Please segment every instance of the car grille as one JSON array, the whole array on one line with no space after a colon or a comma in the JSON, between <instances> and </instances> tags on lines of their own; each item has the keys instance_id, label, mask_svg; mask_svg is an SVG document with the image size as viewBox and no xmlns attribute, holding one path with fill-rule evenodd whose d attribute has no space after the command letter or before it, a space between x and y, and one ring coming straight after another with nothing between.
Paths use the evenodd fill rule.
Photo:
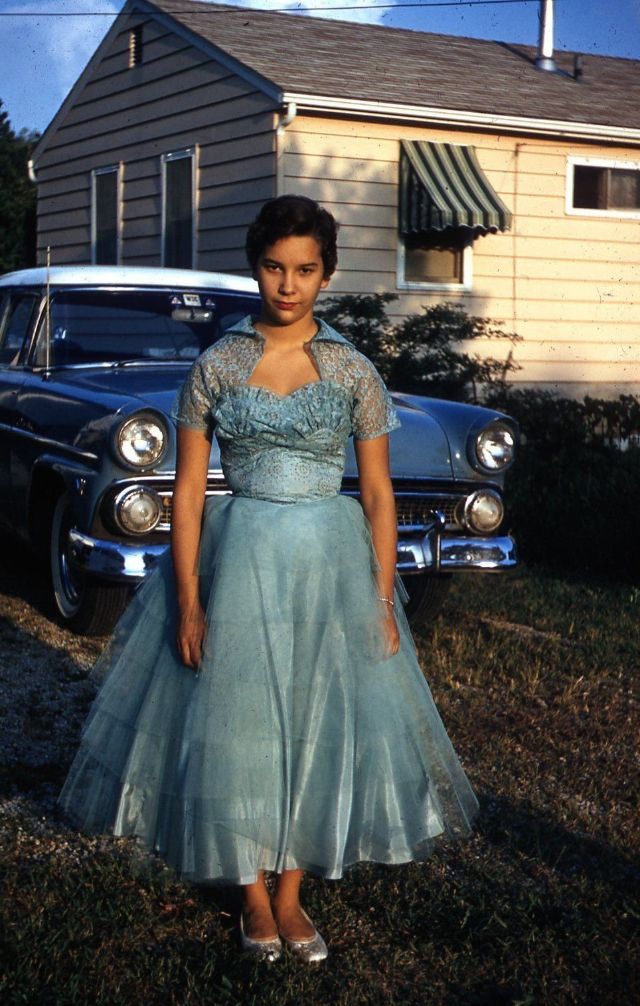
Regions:
<instances>
[{"instance_id":1,"label":"car grille","mask_svg":"<svg viewBox=\"0 0 640 1006\"><path fill-rule=\"evenodd\" d=\"M399 529L426 525L433 522L433 516L436 511L444 514L446 527L459 527L455 514L457 505L462 496L429 495L425 496L408 496L396 495L396 505L398 525Z\"/></svg>"},{"instance_id":2,"label":"car grille","mask_svg":"<svg viewBox=\"0 0 640 1006\"><path fill-rule=\"evenodd\" d=\"M406 495L397 492L396 501L398 528L400 532L413 528L425 526L433 522L435 511L444 514L446 527L453 529L460 526L456 518L456 508L459 502L465 498L465 494L453 495L447 495L431 493L413 493ZM168 492L160 492L162 503L162 514L156 530L161 531L169 531L171 523L172 509L172 495ZM221 490L208 490L207 495L219 495Z\"/></svg>"}]
</instances>

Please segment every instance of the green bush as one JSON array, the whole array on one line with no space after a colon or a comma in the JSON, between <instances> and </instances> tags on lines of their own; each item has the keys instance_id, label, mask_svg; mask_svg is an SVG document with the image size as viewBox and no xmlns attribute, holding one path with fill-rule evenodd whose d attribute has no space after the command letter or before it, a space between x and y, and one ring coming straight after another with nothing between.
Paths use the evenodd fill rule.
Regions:
<instances>
[{"instance_id":1,"label":"green bush","mask_svg":"<svg viewBox=\"0 0 640 1006\"><path fill-rule=\"evenodd\" d=\"M490 403L513 416L520 423L522 438L518 459L507 479L507 504L522 556L529 561L540 561L567 569L618 575L633 575L640 566L640 527L637 514L637 501L640 497L640 447L637 440L640 427L640 399L628 395L612 401L587 397L582 401L561 398L535 389L507 390L489 397Z\"/></svg>"},{"instance_id":2,"label":"green bush","mask_svg":"<svg viewBox=\"0 0 640 1006\"><path fill-rule=\"evenodd\" d=\"M507 477L506 501L511 523L522 558L530 562L541 562L561 569L619 575L634 575L640 567L640 533L637 502L640 497L640 449L636 448L623 452L606 444L565 444L555 449L534 444L523 444L513 469Z\"/></svg>"},{"instance_id":3,"label":"green bush","mask_svg":"<svg viewBox=\"0 0 640 1006\"><path fill-rule=\"evenodd\" d=\"M470 315L460 305L447 303L425 306L422 312L394 321L387 316L387 305L398 299L395 294L383 294L338 296L324 300L319 306L318 314L335 327L371 359L387 383L397 391L465 401L478 402L485 388L497 393L506 389L507 375L519 369L512 359L512 345L520 339L516 334L505 332L488 319ZM501 339L511 344L505 358L501 360L461 351L460 343L469 343L481 338Z\"/></svg>"},{"instance_id":4,"label":"green bush","mask_svg":"<svg viewBox=\"0 0 640 1006\"><path fill-rule=\"evenodd\" d=\"M506 496L510 521L523 559L576 570L631 576L640 566L640 533L636 507L640 494L640 398L626 394L613 401L586 397L580 402L535 389L512 389L507 379L518 368L512 358L512 348L519 336L502 331L494 322L467 314L459 305L439 304L424 308L422 312L397 321L389 319L386 307L398 298L392 294L335 297L322 302L320 313L373 361L387 383L395 390L485 404L511 415L520 424L522 439L518 459L507 477ZM510 346L504 361L460 351L460 345L482 337L505 339Z\"/></svg>"}]
</instances>

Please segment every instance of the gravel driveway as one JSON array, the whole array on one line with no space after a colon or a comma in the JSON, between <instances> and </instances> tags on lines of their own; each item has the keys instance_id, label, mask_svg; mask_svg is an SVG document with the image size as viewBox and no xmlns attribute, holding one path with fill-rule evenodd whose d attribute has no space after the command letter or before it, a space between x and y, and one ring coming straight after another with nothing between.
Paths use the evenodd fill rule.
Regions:
<instances>
[{"instance_id":1,"label":"gravel driveway","mask_svg":"<svg viewBox=\"0 0 640 1006\"><path fill-rule=\"evenodd\" d=\"M0 813L5 817L14 811L50 812L78 743L80 730L95 689L87 679L87 672L105 645L106 639L77 637L54 622L47 594L44 568L22 549L0 538Z\"/></svg>"}]
</instances>

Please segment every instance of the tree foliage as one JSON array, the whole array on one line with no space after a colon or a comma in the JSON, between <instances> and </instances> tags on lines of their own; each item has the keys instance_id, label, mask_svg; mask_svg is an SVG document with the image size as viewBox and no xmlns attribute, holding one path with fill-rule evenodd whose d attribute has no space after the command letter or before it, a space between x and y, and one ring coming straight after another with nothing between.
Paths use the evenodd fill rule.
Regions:
<instances>
[{"instance_id":1,"label":"tree foliage","mask_svg":"<svg viewBox=\"0 0 640 1006\"><path fill-rule=\"evenodd\" d=\"M322 301L319 312L327 322L335 327L371 359L388 385L399 391L476 402L490 389L495 392L506 388L508 375L519 368L513 359L513 344L521 339L518 335L504 331L495 323L487 319L469 314L458 304L442 303L424 307L421 313L394 320L387 313L387 306L397 299L395 293L338 296ZM469 344L477 340L503 340L509 345L504 360L468 350Z\"/></svg>"},{"instance_id":2,"label":"tree foliage","mask_svg":"<svg viewBox=\"0 0 640 1006\"><path fill-rule=\"evenodd\" d=\"M0 98L0 273L35 264L36 250L36 186L29 180L28 163L39 134L21 130L17 135L12 128L8 116Z\"/></svg>"}]
</instances>

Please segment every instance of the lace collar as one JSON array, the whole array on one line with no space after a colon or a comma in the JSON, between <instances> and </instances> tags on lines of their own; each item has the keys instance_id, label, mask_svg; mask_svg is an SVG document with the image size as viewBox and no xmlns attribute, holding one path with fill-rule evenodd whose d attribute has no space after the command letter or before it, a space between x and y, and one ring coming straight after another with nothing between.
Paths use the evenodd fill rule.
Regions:
<instances>
[{"instance_id":1,"label":"lace collar","mask_svg":"<svg viewBox=\"0 0 640 1006\"><path fill-rule=\"evenodd\" d=\"M315 319L319 327L318 332L312 337L311 342L318 341L326 341L352 345L349 341L330 326L323 319ZM263 336L255 329L252 316L248 315L225 331L225 336L243 335L263 340Z\"/></svg>"}]
</instances>

